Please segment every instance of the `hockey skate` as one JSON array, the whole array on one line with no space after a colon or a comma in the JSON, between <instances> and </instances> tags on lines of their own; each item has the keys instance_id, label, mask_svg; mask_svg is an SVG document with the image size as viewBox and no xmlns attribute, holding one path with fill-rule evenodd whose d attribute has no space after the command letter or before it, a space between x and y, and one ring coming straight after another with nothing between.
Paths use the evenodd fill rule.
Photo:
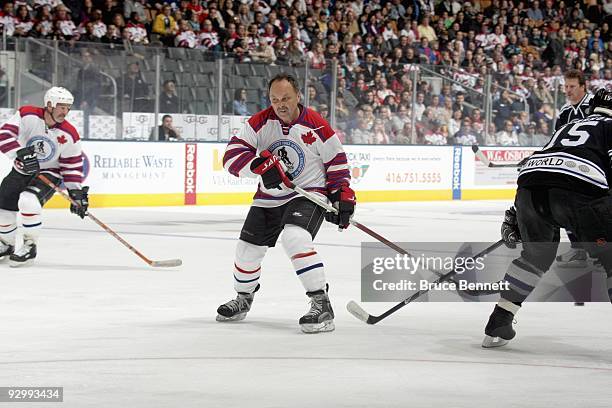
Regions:
<instances>
[{"instance_id":1,"label":"hockey skate","mask_svg":"<svg viewBox=\"0 0 612 408\"><path fill-rule=\"evenodd\" d=\"M23 246L18 250L11 254L9 260L9 266L14 267L18 267L30 264L36 258L37 254L37 248L35 242L31 240L25 240Z\"/></svg>"},{"instance_id":2,"label":"hockey skate","mask_svg":"<svg viewBox=\"0 0 612 408\"><path fill-rule=\"evenodd\" d=\"M587 267L587 253L585 249L579 248L571 248L569 251L556 257L555 259L559 268L583 268Z\"/></svg>"},{"instance_id":3,"label":"hockey skate","mask_svg":"<svg viewBox=\"0 0 612 408\"><path fill-rule=\"evenodd\" d=\"M299 323L302 331L305 333L313 333L333 331L335 327L333 319L334 317L334 313L326 290L320 290L306 293L310 298L311 309L306 314L299 319Z\"/></svg>"},{"instance_id":4,"label":"hockey skate","mask_svg":"<svg viewBox=\"0 0 612 408\"><path fill-rule=\"evenodd\" d=\"M485 329L485 337L482 344L482 348L490 348L503 346L508 343L508 341L514 338L516 333L512 326L514 319L514 315L510 312L496 305L493 312L490 317Z\"/></svg>"},{"instance_id":5,"label":"hockey skate","mask_svg":"<svg viewBox=\"0 0 612 408\"><path fill-rule=\"evenodd\" d=\"M5 257L10 255L13 254L14 250L14 246L6 243L5 242L0 240L0 260L4 259Z\"/></svg>"},{"instance_id":6,"label":"hockey skate","mask_svg":"<svg viewBox=\"0 0 612 408\"><path fill-rule=\"evenodd\" d=\"M224 304L219 306L217 310L218 316L217 314L216 320L220 322L233 321L239 321L244 319L250 310L254 297L255 292L257 292L260 286L259 283L253 293L245 293L239 292L236 298L231 300Z\"/></svg>"}]
</instances>

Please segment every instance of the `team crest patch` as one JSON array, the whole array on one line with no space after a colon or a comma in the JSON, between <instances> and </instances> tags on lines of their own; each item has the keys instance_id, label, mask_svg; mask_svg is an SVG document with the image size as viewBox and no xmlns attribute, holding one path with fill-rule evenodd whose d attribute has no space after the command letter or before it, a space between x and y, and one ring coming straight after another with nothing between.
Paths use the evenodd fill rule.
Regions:
<instances>
[{"instance_id":1,"label":"team crest patch","mask_svg":"<svg viewBox=\"0 0 612 408\"><path fill-rule=\"evenodd\" d=\"M304 169L305 165L305 155L301 147L296 142L289 140L283 139L275 142L267 149L279 158L290 174L294 178L300 175Z\"/></svg>"},{"instance_id":2,"label":"team crest patch","mask_svg":"<svg viewBox=\"0 0 612 408\"><path fill-rule=\"evenodd\" d=\"M46 136L34 136L27 142L27 146L34 146L37 157L39 162L43 163L48 161L55 157L56 152L57 148L55 143L50 139Z\"/></svg>"}]
</instances>

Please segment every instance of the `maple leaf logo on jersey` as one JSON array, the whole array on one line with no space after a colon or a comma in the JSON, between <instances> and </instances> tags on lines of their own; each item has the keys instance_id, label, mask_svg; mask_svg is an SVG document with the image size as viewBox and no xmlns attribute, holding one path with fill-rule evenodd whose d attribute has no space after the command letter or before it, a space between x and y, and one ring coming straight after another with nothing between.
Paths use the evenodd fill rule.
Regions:
<instances>
[{"instance_id":1,"label":"maple leaf logo on jersey","mask_svg":"<svg viewBox=\"0 0 612 408\"><path fill-rule=\"evenodd\" d=\"M67 141L66 137L63 135L61 135L57 137L57 139L58 143L62 145L66 143Z\"/></svg>"},{"instance_id":2,"label":"maple leaf logo on jersey","mask_svg":"<svg viewBox=\"0 0 612 408\"><path fill-rule=\"evenodd\" d=\"M316 140L316 138L311 131L309 131L305 134L301 135L302 140L305 144L309 145L313 144Z\"/></svg>"}]
</instances>

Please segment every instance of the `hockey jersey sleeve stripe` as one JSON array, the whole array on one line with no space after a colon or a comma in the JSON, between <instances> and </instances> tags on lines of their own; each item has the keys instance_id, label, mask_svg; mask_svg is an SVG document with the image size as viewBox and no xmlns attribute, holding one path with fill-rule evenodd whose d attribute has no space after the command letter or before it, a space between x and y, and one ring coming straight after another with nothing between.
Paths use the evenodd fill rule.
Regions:
<instances>
[{"instance_id":1,"label":"hockey jersey sleeve stripe","mask_svg":"<svg viewBox=\"0 0 612 408\"><path fill-rule=\"evenodd\" d=\"M64 169L68 169L68 170L72 169L81 168L83 167L83 163L81 162L77 163L71 164L60 163L60 168Z\"/></svg>"},{"instance_id":2,"label":"hockey jersey sleeve stripe","mask_svg":"<svg viewBox=\"0 0 612 408\"><path fill-rule=\"evenodd\" d=\"M16 136L13 134L7 131L3 131L5 132L0 132L0 141L12 139L12 140L16 140Z\"/></svg>"},{"instance_id":3,"label":"hockey jersey sleeve stripe","mask_svg":"<svg viewBox=\"0 0 612 408\"><path fill-rule=\"evenodd\" d=\"M235 145L242 145L246 147L253 152L256 152L256 148L254 147L244 140L237 137L237 136L233 136L229 143L230 146Z\"/></svg>"},{"instance_id":4,"label":"hockey jersey sleeve stripe","mask_svg":"<svg viewBox=\"0 0 612 408\"><path fill-rule=\"evenodd\" d=\"M80 183L82 182L82 178L81 176L71 175L64 175L63 178L64 183L70 183L68 182L76 183Z\"/></svg>"},{"instance_id":5,"label":"hockey jersey sleeve stripe","mask_svg":"<svg viewBox=\"0 0 612 408\"><path fill-rule=\"evenodd\" d=\"M233 163L229 166L228 171L233 175L239 178L239 173L251 160L255 158L255 154L251 152L246 152L242 154L242 155L235 159Z\"/></svg>"},{"instance_id":6,"label":"hockey jersey sleeve stripe","mask_svg":"<svg viewBox=\"0 0 612 408\"><path fill-rule=\"evenodd\" d=\"M67 157L60 157L59 162L62 164L70 164L79 163L83 160L81 155L77 156Z\"/></svg>"},{"instance_id":7,"label":"hockey jersey sleeve stripe","mask_svg":"<svg viewBox=\"0 0 612 408\"><path fill-rule=\"evenodd\" d=\"M351 175L350 174L348 169L344 169L340 170L327 172L327 176L328 180L333 179L343 178L347 178Z\"/></svg>"},{"instance_id":8,"label":"hockey jersey sleeve stripe","mask_svg":"<svg viewBox=\"0 0 612 408\"><path fill-rule=\"evenodd\" d=\"M324 163L324 166L326 170L331 166L334 165L338 165L347 164L347 160L346 153L342 152L336 155L333 159L326 163Z\"/></svg>"},{"instance_id":9,"label":"hockey jersey sleeve stripe","mask_svg":"<svg viewBox=\"0 0 612 408\"><path fill-rule=\"evenodd\" d=\"M14 150L18 150L21 147L17 141L13 140L11 140L11 141L0 146L0 150L2 153L6 153Z\"/></svg>"},{"instance_id":10,"label":"hockey jersey sleeve stripe","mask_svg":"<svg viewBox=\"0 0 612 408\"><path fill-rule=\"evenodd\" d=\"M60 168L60 173L64 175L82 175L83 173L83 169L82 167L78 167L80 168L70 169Z\"/></svg>"},{"instance_id":11,"label":"hockey jersey sleeve stripe","mask_svg":"<svg viewBox=\"0 0 612 408\"><path fill-rule=\"evenodd\" d=\"M19 127L8 123L5 123L0 129L7 130L15 134L16 136L19 132Z\"/></svg>"},{"instance_id":12,"label":"hockey jersey sleeve stripe","mask_svg":"<svg viewBox=\"0 0 612 408\"><path fill-rule=\"evenodd\" d=\"M226 151L223 158L223 165L225 166L228 161L237 156L244 153L251 152L251 150L247 148L237 148Z\"/></svg>"}]
</instances>

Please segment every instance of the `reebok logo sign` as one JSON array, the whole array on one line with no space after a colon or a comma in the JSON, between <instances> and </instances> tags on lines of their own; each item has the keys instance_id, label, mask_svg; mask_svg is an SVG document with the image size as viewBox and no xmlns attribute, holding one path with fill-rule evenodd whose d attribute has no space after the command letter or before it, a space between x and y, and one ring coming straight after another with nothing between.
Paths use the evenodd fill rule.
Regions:
<instances>
[{"instance_id":1,"label":"reebok logo sign","mask_svg":"<svg viewBox=\"0 0 612 408\"><path fill-rule=\"evenodd\" d=\"M197 191L196 187L197 173L197 144L185 144L185 170L184 193L184 205L196 205L196 195Z\"/></svg>"}]
</instances>

